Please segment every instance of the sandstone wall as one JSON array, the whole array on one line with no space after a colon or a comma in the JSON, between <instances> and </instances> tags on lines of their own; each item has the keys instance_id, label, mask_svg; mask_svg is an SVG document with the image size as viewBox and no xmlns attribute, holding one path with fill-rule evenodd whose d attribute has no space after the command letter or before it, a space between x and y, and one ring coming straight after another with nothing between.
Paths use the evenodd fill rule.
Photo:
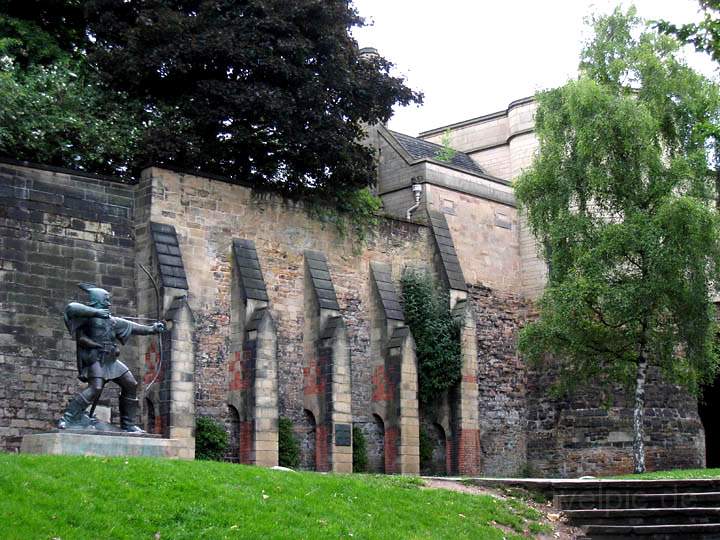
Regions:
<instances>
[{"instance_id":1,"label":"sandstone wall","mask_svg":"<svg viewBox=\"0 0 720 540\"><path fill-rule=\"evenodd\" d=\"M448 129L451 147L468 153L482 167L489 173L506 180L516 179L532 162L538 147L538 142L534 132L534 115L538 105L533 98L524 98L511 103L505 111L500 111L422 133L421 138L439 144ZM546 283L546 266L539 255L537 242L529 229L523 215L512 215L518 221L515 228L520 261L517 276L517 281L513 283L514 289L530 299L538 299ZM479 282L496 286L496 283L480 279Z\"/></svg>"},{"instance_id":2,"label":"sandstone wall","mask_svg":"<svg viewBox=\"0 0 720 540\"><path fill-rule=\"evenodd\" d=\"M304 422L302 389L304 306L304 249L316 250L326 254L341 313L347 327L351 356L353 422L370 423L374 421L371 415L370 310L371 303L370 260L390 264L397 280L405 265L426 266L431 259L427 227L395 220L383 220L375 238L370 239L364 248L352 237L342 238L333 226L310 218L302 207L276 197L254 196L249 188L190 175L185 175L159 169L150 169L138 188L152 192L151 222L173 223L178 234L189 283L189 303L196 319L196 404L198 413L223 418L226 414L227 363L230 342L231 276L231 244L233 237L254 240L269 298L269 307L277 324L280 415L290 417L298 426Z\"/></svg>"},{"instance_id":3,"label":"sandstone wall","mask_svg":"<svg viewBox=\"0 0 720 540\"><path fill-rule=\"evenodd\" d=\"M433 185L426 184L427 207L444 213L451 231L457 253L466 281L472 284L483 284L490 287L508 291L517 290L520 278L520 262L518 244L518 226L517 211L514 207L472 196L452 190Z\"/></svg>"},{"instance_id":4,"label":"sandstone wall","mask_svg":"<svg viewBox=\"0 0 720 540\"><path fill-rule=\"evenodd\" d=\"M109 290L113 296L113 310L120 315L129 315L135 312L135 294L133 216L133 187L114 180L5 163L0 165L0 381L0 448L18 449L20 434L51 428L73 395L85 385L77 381L75 346L63 324L64 306L73 299L84 301L86 296L76 285L80 282L95 283ZM132 339L120 356L131 368L135 367L135 346ZM109 385L100 404L116 405L114 385Z\"/></svg>"},{"instance_id":5,"label":"sandstone wall","mask_svg":"<svg viewBox=\"0 0 720 540\"><path fill-rule=\"evenodd\" d=\"M509 148L507 144L503 143L497 146L493 146L478 150L469 154L472 159L491 175L506 179L511 177L511 166Z\"/></svg>"},{"instance_id":6,"label":"sandstone wall","mask_svg":"<svg viewBox=\"0 0 720 540\"><path fill-rule=\"evenodd\" d=\"M472 153L482 148L505 144L510 134L507 116L507 111L500 111L421 133L420 138L441 145L446 133L449 129L449 143L452 148L468 153Z\"/></svg>"}]
</instances>

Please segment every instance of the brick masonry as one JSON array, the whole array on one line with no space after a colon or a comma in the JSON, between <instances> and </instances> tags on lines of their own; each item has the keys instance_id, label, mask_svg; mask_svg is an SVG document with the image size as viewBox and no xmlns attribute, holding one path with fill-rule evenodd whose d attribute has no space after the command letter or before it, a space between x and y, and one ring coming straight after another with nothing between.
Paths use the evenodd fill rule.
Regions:
<instances>
[{"instance_id":1,"label":"brick masonry","mask_svg":"<svg viewBox=\"0 0 720 540\"><path fill-rule=\"evenodd\" d=\"M225 419L228 415L224 392L231 341L231 238L244 238L254 241L267 288L268 304L278 326L279 415L293 419L308 449L316 450L305 435L317 426L300 427L305 422L302 388L303 329L305 325L304 294L304 249L326 252L341 315L346 326L350 351L353 422L371 422L370 309L370 293L369 266L371 259L392 264L396 283L404 265L423 266L427 264L429 245L426 227L397 220L388 220L382 223L377 235L369 240L366 249L358 251L353 239L340 237L334 228L311 220L300 206L278 198L253 196L247 188L151 168L139 189L153 194L152 221L173 223L178 231L190 289L190 303L196 318L196 403L199 413ZM268 227L257 226L266 221L275 225Z\"/></svg>"}]
</instances>

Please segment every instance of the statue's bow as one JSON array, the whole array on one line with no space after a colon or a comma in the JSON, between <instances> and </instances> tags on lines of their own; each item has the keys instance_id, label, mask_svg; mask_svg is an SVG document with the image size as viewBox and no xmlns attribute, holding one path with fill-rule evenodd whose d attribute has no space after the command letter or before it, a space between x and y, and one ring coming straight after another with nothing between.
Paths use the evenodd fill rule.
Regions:
<instances>
[{"instance_id":1,"label":"statue's bow","mask_svg":"<svg viewBox=\"0 0 720 540\"><path fill-rule=\"evenodd\" d=\"M156 321L161 322L162 300L159 287L156 280L149 271L143 264L139 264L139 266L147 275L155 291L156 297ZM163 342L161 333L157 333L158 353L158 362L156 366L156 372L152 381L146 386L145 390L146 394L155 383L161 374L163 366Z\"/></svg>"}]
</instances>

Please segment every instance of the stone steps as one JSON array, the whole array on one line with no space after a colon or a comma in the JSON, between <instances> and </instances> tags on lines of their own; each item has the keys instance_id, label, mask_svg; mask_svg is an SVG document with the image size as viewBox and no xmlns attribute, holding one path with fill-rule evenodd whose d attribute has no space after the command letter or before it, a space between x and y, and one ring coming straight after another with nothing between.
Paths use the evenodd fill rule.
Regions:
<instances>
[{"instance_id":1,"label":"stone steps","mask_svg":"<svg viewBox=\"0 0 720 540\"><path fill-rule=\"evenodd\" d=\"M720 507L720 492L714 492L668 493L590 493L555 495L553 499L555 507L560 510L622 509L665 508L689 508L693 507L712 508Z\"/></svg>"},{"instance_id":2,"label":"stone steps","mask_svg":"<svg viewBox=\"0 0 720 540\"><path fill-rule=\"evenodd\" d=\"M688 480L572 480L551 481L550 486L554 495L605 494L655 494L678 493L697 493L720 492L720 479L691 479Z\"/></svg>"},{"instance_id":3,"label":"stone steps","mask_svg":"<svg viewBox=\"0 0 720 540\"><path fill-rule=\"evenodd\" d=\"M587 538L595 540L638 538L653 540L669 539L680 540L720 538L720 480L710 479L691 480L595 480L552 483L554 507L560 509L570 525L582 528Z\"/></svg>"},{"instance_id":4,"label":"stone steps","mask_svg":"<svg viewBox=\"0 0 720 540\"><path fill-rule=\"evenodd\" d=\"M720 524L712 524L670 525L652 525L640 526L618 525L614 526L600 525L591 525L585 528L586 537L595 540L620 540L637 538L647 540L703 540L720 539Z\"/></svg>"},{"instance_id":5,"label":"stone steps","mask_svg":"<svg viewBox=\"0 0 720 540\"><path fill-rule=\"evenodd\" d=\"M472 478L471 482L477 485L502 489L522 488L534 492L540 492L553 500L555 506L566 518L569 525L581 528L587 538L595 540L612 540L639 538L646 540L671 540L720 539L720 479L658 480L619 480L589 479L577 480Z\"/></svg>"},{"instance_id":6,"label":"stone steps","mask_svg":"<svg viewBox=\"0 0 720 540\"><path fill-rule=\"evenodd\" d=\"M663 525L720 524L720 508L646 508L640 509L631 508L627 509L609 509L575 510L562 511L564 515L572 526L583 527L591 525L622 526Z\"/></svg>"},{"instance_id":7,"label":"stone steps","mask_svg":"<svg viewBox=\"0 0 720 540\"><path fill-rule=\"evenodd\" d=\"M476 485L501 489L523 488L532 492L539 492L552 499L556 508L565 516L569 525L581 528L588 539L599 540L641 538L645 540L696 540L720 539L720 478L681 480L606 480L602 479L562 480L535 478L473 478L468 480Z\"/></svg>"}]
</instances>

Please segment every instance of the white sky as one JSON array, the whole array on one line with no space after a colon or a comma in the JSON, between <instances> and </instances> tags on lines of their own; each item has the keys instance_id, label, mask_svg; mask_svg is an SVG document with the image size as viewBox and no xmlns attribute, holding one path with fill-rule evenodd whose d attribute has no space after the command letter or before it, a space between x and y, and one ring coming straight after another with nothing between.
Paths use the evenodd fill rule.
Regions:
<instances>
[{"instance_id":1,"label":"white sky","mask_svg":"<svg viewBox=\"0 0 720 540\"><path fill-rule=\"evenodd\" d=\"M389 125L391 129L414 135L422 131L504 109L513 100L531 95L540 89L558 86L576 75L581 43L590 35L582 20L590 13L609 13L618 2L608 0L353 0L358 12L374 25L352 31L359 45L376 47L382 55L396 65L397 73L405 77L409 86L425 93L424 105L398 108ZM677 24L699 20L697 0L635 0L639 16L650 20L667 19ZM714 74L715 66L707 56L689 51L687 57L690 64L710 77Z\"/></svg>"}]
</instances>

